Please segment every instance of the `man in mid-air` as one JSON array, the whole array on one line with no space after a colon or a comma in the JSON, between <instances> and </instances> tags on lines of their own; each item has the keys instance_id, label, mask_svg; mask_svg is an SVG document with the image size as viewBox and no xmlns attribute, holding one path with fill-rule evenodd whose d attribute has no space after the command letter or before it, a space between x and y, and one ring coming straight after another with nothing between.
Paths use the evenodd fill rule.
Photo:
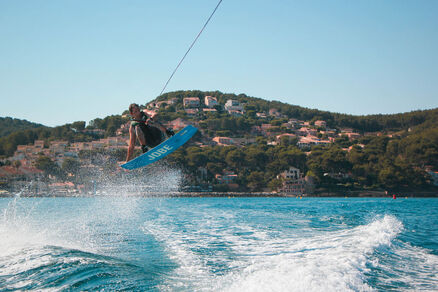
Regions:
<instances>
[{"instance_id":1,"label":"man in mid-air","mask_svg":"<svg viewBox=\"0 0 438 292\"><path fill-rule=\"evenodd\" d=\"M153 115L149 116L146 110L141 110L138 104L133 103L129 107L129 111L132 118L131 124L129 130L130 137L126 161L127 162L131 159L134 149L136 140L138 140L141 146L143 153L147 152L151 148L155 147L165 140L170 136L174 134L172 130L166 129L162 124L158 122L153 120Z\"/></svg>"}]
</instances>

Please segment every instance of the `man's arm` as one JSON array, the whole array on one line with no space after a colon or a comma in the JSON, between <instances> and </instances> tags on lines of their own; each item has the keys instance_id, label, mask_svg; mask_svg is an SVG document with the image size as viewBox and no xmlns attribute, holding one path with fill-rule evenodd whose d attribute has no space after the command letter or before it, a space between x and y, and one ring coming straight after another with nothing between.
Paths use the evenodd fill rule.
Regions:
<instances>
[{"instance_id":1,"label":"man's arm","mask_svg":"<svg viewBox=\"0 0 438 292\"><path fill-rule=\"evenodd\" d=\"M156 111L144 109L143 112L148 116L151 118L154 118L157 114L157 112Z\"/></svg>"},{"instance_id":2,"label":"man's arm","mask_svg":"<svg viewBox=\"0 0 438 292\"><path fill-rule=\"evenodd\" d=\"M134 128L134 127L131 126L129 130L130 137L129 142L128 150L127 153L126 162L127 162L132 159L131 158L134 150L135 145L136 135Z\"/></svg>"},{"instance_id":3,"label":"man's arm","mask_svg":"<svg viewBox=\"0 0 438 292\"><path fill-rule=\"evenodd\" d=\"M166 129L167 130L160 122L153 118L157 115L156 114L155 112L154 114L149 116L149 119L145 122L149 125L159 128L162 132L166 133Z\"/></svg>"},{"instance_id":4,"label":"man's arm","mask_svg":"<svg viewBox=\"0 0 438 292\"><path fill-rule=\"evenodd\" d=\"M149 119L147 123L148 123L148 125L154 126L158 128L163 132L164 132L165 134L167 129L159 122L152 119Z\"/></svg>"}]
</instances>

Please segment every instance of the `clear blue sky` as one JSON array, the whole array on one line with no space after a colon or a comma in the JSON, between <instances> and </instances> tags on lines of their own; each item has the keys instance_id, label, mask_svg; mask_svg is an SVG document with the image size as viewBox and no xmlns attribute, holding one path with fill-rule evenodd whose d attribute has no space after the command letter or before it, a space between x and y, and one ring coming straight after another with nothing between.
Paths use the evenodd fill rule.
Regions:
<instances>
[{"instance_id":1,"label":"clear blue sky","mask_svg":"<svg viewBox=\"0 0 438 292\"><path fill-rule=\"evenodd\" d=\"M306 107L352 114L396 113L438 107L438 1L373 0L309 1L223 0L220 7L166 90L217 90L227 93L241 93L270 100L277 100ZM52 126L83 120L87 122L95 118L120 113L132 102L143 104L157 97L174 68L216 5L218 0L153 1L73 0L0 0L0 116L10 116Z\"/></svg>"}]
</instances>

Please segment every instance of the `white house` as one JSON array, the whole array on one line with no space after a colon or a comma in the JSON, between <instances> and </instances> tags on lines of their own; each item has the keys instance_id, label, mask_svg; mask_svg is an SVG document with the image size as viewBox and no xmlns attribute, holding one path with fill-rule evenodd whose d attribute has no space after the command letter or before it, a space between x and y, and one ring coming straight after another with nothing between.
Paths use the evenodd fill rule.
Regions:
<instances>
[{"instance_id":1,"label":"white house","mask_svg":"<svg viewBox=\"0 0 438 292\"><path fill-rule=\"evenodd\" d=\"M287 195L298 196L299 196L303 195L305 188L305 180L300 172L300 170L296 168L291 166L289 169L281 173L276 177L278 178L282 178L283 180L282 186L280 187L278 191Z\"/></svg>"},{"instance_id":2,"label":"white house","mask_svg":"<svg viewBox=\"0 0 438 292\"><path fill-rule=\"evenodd\" d=\"M243 112L244 111L243 107L238 100L228 100L224 106L225 110L230 111L239 111Z\"/></svg>"},{"instance_id":3,"label":"white house","mask_svg":"<svg viewBox=\"0 0 438 292\"><path fill-rule=\"evenodd\" d=\"M205 96L205 100L204 101L205 105L209 108L213 108L214 106L218 105L217 99L215 97L209 96Z\"/></svg>"}]
</instances>

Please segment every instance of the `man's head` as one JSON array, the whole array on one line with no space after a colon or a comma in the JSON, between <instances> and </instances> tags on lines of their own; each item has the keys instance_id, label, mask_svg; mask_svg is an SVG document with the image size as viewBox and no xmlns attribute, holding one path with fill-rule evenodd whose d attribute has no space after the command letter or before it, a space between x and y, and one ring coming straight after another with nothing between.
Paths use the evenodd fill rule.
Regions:
<instances>
[{"instance_id":1,"label":"man's head","mask_svg":"<svg viewBox=\"0 0 438 292\"><path fill-rule=\"evenodd\" d=\"M132 118L138 120L142 119L142 113L144 114L140 109L139 105L135 103L134 103L129 106L129 111Z\"/></svg>"},{"instance_id":2,"label":"man's head","mask_svg":"<svg viewBox=\"0 0 438 292\"><path fill-rule=\"evenodd\" d=\"M132 116L133 112L140 111L140 108L138 104L134 103L133 103L129 105L129 111Z\"/></svg>"}]
</instances>

